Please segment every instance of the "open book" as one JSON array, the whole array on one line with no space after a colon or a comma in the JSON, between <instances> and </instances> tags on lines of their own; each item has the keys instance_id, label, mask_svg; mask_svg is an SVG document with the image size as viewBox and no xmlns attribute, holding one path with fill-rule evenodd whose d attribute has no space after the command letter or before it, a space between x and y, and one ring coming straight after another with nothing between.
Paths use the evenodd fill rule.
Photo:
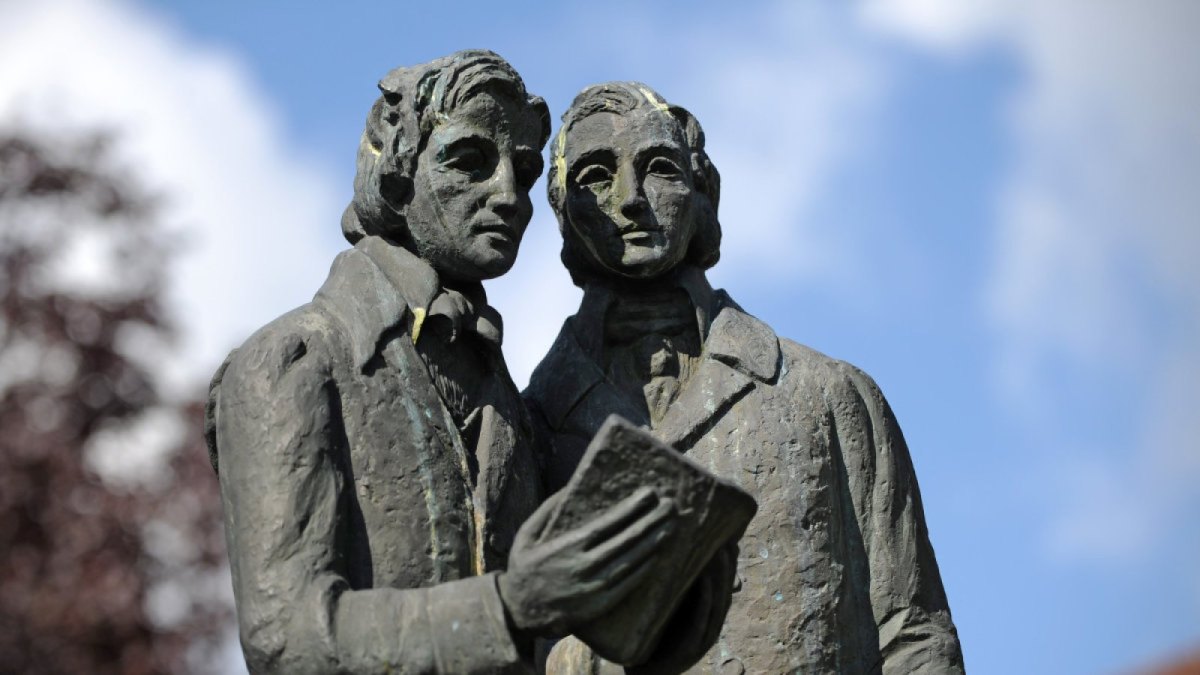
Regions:
<instances>
[{"instance_id":1,"label":"open book","mask_svg":"<svg viewBox=\"0 0 1200 675\"><path fill-rule=\"evenodd\" d=\"M574 634L605 659L623 665L635 665L649 659L657 646L666 624L714 553L730 541L740 538L758 508L754 498L736 485L717 476L616 414L603 423L566 486L559 510L553 514L542 536L547 537L575 529L644 486L651 486L660 497L673 499L678 508L676 529L652 563L656 569L611 612L578 628Z\"/></svg>"}]
</instances>

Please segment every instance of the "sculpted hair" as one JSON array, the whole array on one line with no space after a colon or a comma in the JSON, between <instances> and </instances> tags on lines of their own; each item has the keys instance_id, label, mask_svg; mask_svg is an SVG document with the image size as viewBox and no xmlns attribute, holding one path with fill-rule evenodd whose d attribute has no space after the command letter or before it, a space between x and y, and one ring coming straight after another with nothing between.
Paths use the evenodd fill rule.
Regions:
<instances>
[{"instance_id":1,"label":"sculpted hair","mask_svg":"<svg viewBox=\"0 0 1200 675\"><path fill-rule=\"evenodd\" d=\"M557 218L563 239L561 258L576 285L582 286L585 280L595 272L596 265L575 231L567 221L568 213L565 207L568 194L565 155L566 140L571 128L586 117L601 112L623 115L644 108L656 110L674 122L678 139L689 151L691 173L694 187L701 196L699 200L699 222L689 246L685 261L702 269L711 268L720 258L721 227L717 216L720 194L720 175L705 150L704 131L695 116L681 106L669 104L654 90L639 82L609 82L590 86L578 94L562 118L562 123L551 149L551 158L547 187L549 200Z\"/></svg>"},{"instance_id":2,"label":"sculpted hair","mask_svg":"<svg viewBox=\"0 0 1200 675\"><path fill-rule=\"evenodd\" d=\"M545 145L550 133L549 111L543 98L529 94L516 70L499 55L487 50L465 50L418 66L395 68L378 83L381 94L370 109L357 154L354 198L342 216L343 234L352 245L367 235L381 235L393 239L404 239L408 235L404 211L412 195L412 179L418 159L436 125L447 119L454 109L485 90L505 95L525 104L542 122L539 149Z\"/></svg>"}]
</instances>

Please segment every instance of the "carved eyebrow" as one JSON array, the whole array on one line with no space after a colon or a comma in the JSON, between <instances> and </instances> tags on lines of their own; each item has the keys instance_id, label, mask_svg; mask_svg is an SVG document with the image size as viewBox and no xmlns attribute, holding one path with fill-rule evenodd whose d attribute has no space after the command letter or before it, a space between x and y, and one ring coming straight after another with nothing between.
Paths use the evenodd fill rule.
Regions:
<instances>
[{"instance_id":1,"label":"carved eyebrow","mask_svg":"<svg viewBox=\"0 0 1200 675\"><path fill-rule=\"evenodd\" d=\"M469 132L462 135L453 136L439 146L439 151L437 156L439 161L443 160L448 152L451 152L465 145L481 144L490 145L494 145L494 142L486 136L476 133Z\"/></svg>"},{"instance_id":2,"label":"carved eyebrow","mask_svg":"<svg viewBox=\"0 0 1200 675\"><path fill-rule=\"evenodd\" d=\"M639 164L648 158L656 156L665 156L682 161L686 156L686 152L676 144L659 142L652 142L639 148L635 154L635 163Z\"/></svg>"},{"instance_id":3,"label":"carved eyebrow","mask_svg":"<svg viewBox=\"0 0 1200 675\"><path fill-rule=\"evenodd\" d=\"M494 139L488 135L473 131L467 131L449 134L444 146L452 146L467 142L474 142L495 145Z\"/></svg>"},{"instance_id":4,"label":"carved eyebrow","mask_svg":"<svg viewBox=\"0 0 1200 675\"><path fill-rule=\"evenodd\" d=\"M570 169L572 172L584 165L595 163L615 164L615 153L611 150L607 148L594 148L582 154L573 160L570 165Z\"/></svg>"}]
</instances>

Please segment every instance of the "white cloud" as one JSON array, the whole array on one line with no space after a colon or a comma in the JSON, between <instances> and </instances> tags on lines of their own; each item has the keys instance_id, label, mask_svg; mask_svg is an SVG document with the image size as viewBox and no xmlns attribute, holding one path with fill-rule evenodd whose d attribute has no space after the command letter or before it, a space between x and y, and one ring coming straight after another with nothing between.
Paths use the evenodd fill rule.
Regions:
<instances>
[{"instance_id":1,"label":"white cloud","mask_svg":"<svg viewBox=\"0 0 1200 675\"><path fill-rule=\"evenodd\" d=\"M724 233L721 264L713 270L714 280L738 278L738 288L801 280L830 282L829 288L839 288L860 277L861 265L850 242L828 223L814 222L812 212L838 172L864 144L869 116L876 112L886 84L882 55L872 50L835 6L815 3L780 3L757 15L745 34L755 37L732 46L726 26L712 25L694 27L694 42L724 47L698 53L679 87L689 92L687 100L673 101L695 111L706 132L708 148L722 176L721 214Z\"/></svg>"},{"instance_id":2,"label":"white cloud","mask_svg":"<svg viewBox=\"0 0 1200 675\"><path fill-rule=\"evenodd\" d=\"M971 49L981 41L994 34L997 28L997 22L1003 15L1003 4L994 0L975 0L971 2L948 2L944 0L866 0L858 6L860 17L867 25L910 38L942 50L957 52Z\"/></svg>"},{"instance_id":3,"label":"white cloud","mask_svg":"<svg viewBox=\"0 0 1200 675\"><path fill-rule=\"evenodd\" d=\"M1200 25L1200 4L1184 0L1125 3L1060 2L960 3L944 0L878 1L863 6L868 24L944 53L997 43L1015 56L1027 80L1014 101L1013 129L1018 145L1016 164L1002 189L996 257L986 303L1005 345L997 366L1013 398L1044 412L1038 423L1050 443L1072 433L1048 425L1056 404L1051 393L1085 384L1052 379L1045 366L1065 363L1112 387L1122 380L1138 386L1137 433L1058 463L1054 482L1066 486L1049 532L1056 554L1068 559L1129 559L1163 544L1169 530L1190 524L1189 513L1200 505L1195 379L1200 367L1200 269L1193 258L1200 249L1200 117L1200 71L1193 66L1200 57L1195 37Z\"/></svg>"},{"instance_id":4,"label":"white cloud","mask_svg":"<svg viewBox=\"0 0 1200 675\"><path fill-rule=\"evenodd\" d=\"M337 227L340 210L324 172L286 145L278 116L234 57L190 42L163 21L119 2L57 1L37 3L6 3L0 7L0 121L17 121L47 132L104 127L117 131L120 159L165 198L164 216L178 234L178 259L170 268L169 306L175 309L182 336L179 352L164 371L168 385L178 392L204 381L227 352L266 320L306 301L320 284L333 255L321 245ZM96 273L100 251L83 247L82 271Z\"/></svg>"}]
</instances>

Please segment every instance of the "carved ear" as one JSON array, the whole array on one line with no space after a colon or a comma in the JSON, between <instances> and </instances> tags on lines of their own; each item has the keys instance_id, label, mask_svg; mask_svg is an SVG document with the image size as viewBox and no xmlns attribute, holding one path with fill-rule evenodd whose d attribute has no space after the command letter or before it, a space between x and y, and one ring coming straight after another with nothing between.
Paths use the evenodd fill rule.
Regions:
<instances>
[{"instance_id":1,"label":"carved ear","mask_svg":"<svg viewBox=\"0 0 1200 675\"><path fill-rule=\"evenodd\" d=\"M541 126L541 146L544 147L550 136L551 128L551 121L550 112L546 102L542 97L534 95L529 95L527 99L527 103L535 112L539 118Z\"/></svg>"}]
</instances>

